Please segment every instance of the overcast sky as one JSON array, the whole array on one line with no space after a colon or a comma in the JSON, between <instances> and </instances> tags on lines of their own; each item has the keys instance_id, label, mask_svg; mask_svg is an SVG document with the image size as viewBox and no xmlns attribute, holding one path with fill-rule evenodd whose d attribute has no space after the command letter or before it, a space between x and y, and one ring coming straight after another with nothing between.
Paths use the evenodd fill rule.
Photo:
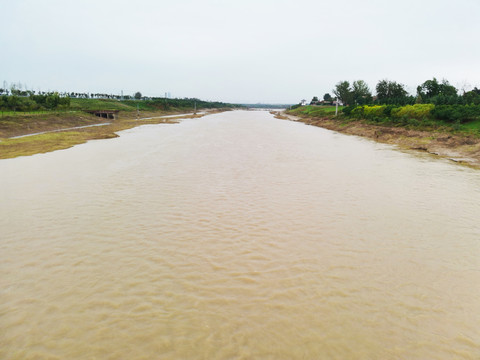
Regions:
<instances>
[{"instance_id":1,"label":"overcast sky","mask_svg":"<svg viewBox=\"0 0 480 360\"><path fill-rule=\"evenodd\" d=\"M458 88L480 87L480 0L405 0L399 1L377 0L167 0L0 0L1 27L0 36L0 85L20 82L32 89L102 93L131 94L140 90L144 95L160 96L169 91L173 97L190 97L239 103L296 103L303 98L321 97L342 80L365 80L373 90L378 81L385 78L405 84L413 94L417 85L431 78L445 79Z\"/></svg>"}]
</instances>

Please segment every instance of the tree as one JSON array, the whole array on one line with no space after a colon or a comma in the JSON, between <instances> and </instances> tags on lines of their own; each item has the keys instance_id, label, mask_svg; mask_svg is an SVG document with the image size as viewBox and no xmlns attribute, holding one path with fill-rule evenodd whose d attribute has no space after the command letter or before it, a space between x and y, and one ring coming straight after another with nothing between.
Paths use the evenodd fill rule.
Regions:
<instances>
[{"instance_id":1,"label":"tree","mask_svg":"<svg viewBox=\"0 0 480 360\"><path fill-rule=\"evenodd\" d=\"M141 92L137 92L134 94L134 98L138 100L139 100L143 97L142 96Z\"/></svg>"},{"instance_id":2,"label":"tree","mask_svg":"<svg viewBox=\"0 0 480 360\"><path fill-rule=\"evenodd\" d=\"M424 83L417 87L417 98L423 103L431 103L437 105L450 105L459 104L463 103L465 99L459 96L458 95L457 90L454 86L450 85L448 81L444 79L439 83L437 79L433 78L432 80L428 80L424 82Z\"/></svg>"},{"instance_id":3,"label":"tree","mask_svg":"<svg viewBox=\"0 0 480 360\"><path fill-rule=\"evenodd\" d=\"M467 92L463 95L464 103L468 105L472 104L479 105L480 103L480 90L479 90L476 88L474 88L474 89L468 92Z\"/></svg>"},{"instance_id":4,"label":"tree","mask_svg":"<svg viewBox=\"0 0 480 360\"><path fill-rule=\"evenodd\" d=\"M439 95L446 96L457 96L457 90L454 86L450 85L448 81L443 78L442 83L439 83L437 79L433 78L432 80L428 80L424 82L424 83L417 87L417 94L420 95L424 102L428 101L432 98Z\"/></svg>"},{"instance_id":5,"label":"tree","mask_svg":"<svg viewBox=\"0 0 480 360\"><path fill-rule=\"evenodd\" d=\"M20 101L19 97L15 95L12 95L7 97L7 103L8 107L14 111L16 111L18 104L19 106Z\"/></svg>"},{"instance_id":6,"label":"tree","mask_svg":"<svg viewBox=\"0 0 480 360\"><path fill-rule=\"evenodd\" d=\"M54 109L55 108L59 105L60 101L60 98L57 92L47 96L46 99L46 107L50 109Z\"/></svg>"},{"instance_id":7,"label":"tree","mask_svg":"<svg viewBox=\"0 0 480 360\"><path fill-rule=\"evenodd\" d=\"M362 105L365 104L370 103L372 99L372 96L368 86L363 80L358 80L353 82L353 87L352 91L353 101L356 104Z\"/></svg>"},{"instance_id":8,"label":"tree","mask_svg":"<svg viewBox=\"0 0 480 360\"><path fill-rule=\"evenodd\" d=\"M428 98L430 98L439 94L439 84L436 78L431 79L433 80L428 80L424 82L424 83L417 87L417 93L425 100Z\"/></svg>"},{"instance_id":9,"label":"tree","mask_svg":"<svg viewBox=\"0 0 480 360\"><path fill-rule=\"evenodd\" d=\"M444 79L440 85L440 94L444 96L450 96L450 97L459 95L457 89L446 80Z\"/></svg>"},{"instance_id":10,"label":"tree","mask_svg":"<svg viewBox=\"0 0 480 360\"><path fill-rule=\"evenodd\" d=\"M62 106L68 107L70 106L71 100L69 96L64 96L66 97L61 97L59 100L59 105L64 105Z\"/></svg>"},{"instance_id":11,"label":"tree","mask_svg":"<svg viewBox=\"0 0 480 360\"><path fill-rule=\"evenodd\" d=\"M310 104L313 105L311 104L315 104L319 101L317 96L314 96L312 99Z\"/></svg>"},{"instance_id":12,"label":"tree","mask_svg":"<svg viewBox=\"0 0 480 360\"><path fill-rule=\"evenodd\" d=\"M408 93L402 84L391 81L385 79L378 82L376 86L377 99L378 103L383 104L397 104L402 105L406 104L407 97Z\"/></svg>"},{"instance_id":13,"label":"tree","mask_svg":"<svg viewBox=\"0 0 480 360\"><path fill-rule=\"evenodd\" d=\"M353 100L353 94L348 81L342 81L338 83L337 83L335 87L332 91L339 101L340 101L345 105L351 104Z\"/></svg>"},{"instance_id":14,"label":"tree","mask_svg":"<svg viewBox=\"0 0 480 360\"><path fill-rule=\"evenodd\" d=\"M323 100L327 102L329 102L333 100L330 94L328 93L327 93L323 96Z\"/></svg>"}]
</instances>

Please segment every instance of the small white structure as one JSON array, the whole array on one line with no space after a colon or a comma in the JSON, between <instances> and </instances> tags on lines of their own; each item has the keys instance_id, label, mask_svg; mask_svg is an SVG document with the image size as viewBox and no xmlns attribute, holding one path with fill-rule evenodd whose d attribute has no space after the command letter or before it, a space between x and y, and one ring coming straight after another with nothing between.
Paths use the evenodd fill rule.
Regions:
<instances>
[{"instance_id":1,"label":"small white structure","mask_svg":"<svg viewBox=\"0 0 480 360\"><path fill-rule=\"evenodd\" d=\"M307 100L303 99L302 101L301 99L300 105L303 106L307 105Z\"/></svg>"}]
</instances>

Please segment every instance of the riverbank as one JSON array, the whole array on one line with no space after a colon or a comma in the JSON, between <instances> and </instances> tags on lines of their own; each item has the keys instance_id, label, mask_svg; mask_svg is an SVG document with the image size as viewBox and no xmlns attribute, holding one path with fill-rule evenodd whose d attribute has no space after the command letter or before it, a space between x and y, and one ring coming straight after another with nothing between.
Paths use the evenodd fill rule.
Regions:
<instances>
[{"instance_id":1,"label":"riverbank","mask_svg":"<svg viewBox=\"0 0 480 360\"><path fill-rule=\"evenodd\" d=\"M9 118L3 118L0 122L0 159L4 159L30 155L64 149L92 140L113 138L118 137L117 132L145 124L177 123L179 118L194 118L201 117L208 113L225 111L225 109L209 109L193 113L185 114L185 111L178 110L170 111L140 111L139 115L135 112L129 112L121 113L118 119L107 120L81 111L49 114L27 114L23 116L19 115Z\"/></svg>"},{"instance_id":2,"label":"riverbank","mask_svg":"<svg viewBox=\"0 0 480 360\"><path fill-rule=\"evenodd\" d=\"M360 136L372 139L379 142L396 145L402 148L427 152L433 155L448 159L452 161L480 169L480 138L473 135L461 133L454 133L443 130L434 130L430 131L409 129L404 127L399 127L371 124L364 120L356 120L341 118L335 119L334 116L315 117L292 115L284 111L274 113L279 118L294 121L299 121L309 125L321 127L331 130L346 134Z\"/></svg>"}]
</instances>

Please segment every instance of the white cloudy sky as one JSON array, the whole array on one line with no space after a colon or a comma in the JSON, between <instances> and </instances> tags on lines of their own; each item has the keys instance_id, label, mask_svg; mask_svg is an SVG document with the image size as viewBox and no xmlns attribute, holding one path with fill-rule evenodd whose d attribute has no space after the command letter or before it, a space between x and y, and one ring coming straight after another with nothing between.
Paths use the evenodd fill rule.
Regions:
<instances>
[{"instance_id":1,"label":"white cloudy sky","mask_svg":"<svg viewBox=\"0 0 480 360\"><path fill-rule=\"evenodd\" d=\"M242 103L264 102L277 103L293 103L329 92L339 80L365 80L373 90L378 81L385 78L403 83L414 93L417 85L432 77L445 78L458 88L480 86L480 0L328 0L115 0L0 0L1 27L0 34L0 82L22 83L35 90L50 90L113 93L141 91L144 95L157 96L170 92L175 97L188 97Z\"/></svg>"}]
</instances>

